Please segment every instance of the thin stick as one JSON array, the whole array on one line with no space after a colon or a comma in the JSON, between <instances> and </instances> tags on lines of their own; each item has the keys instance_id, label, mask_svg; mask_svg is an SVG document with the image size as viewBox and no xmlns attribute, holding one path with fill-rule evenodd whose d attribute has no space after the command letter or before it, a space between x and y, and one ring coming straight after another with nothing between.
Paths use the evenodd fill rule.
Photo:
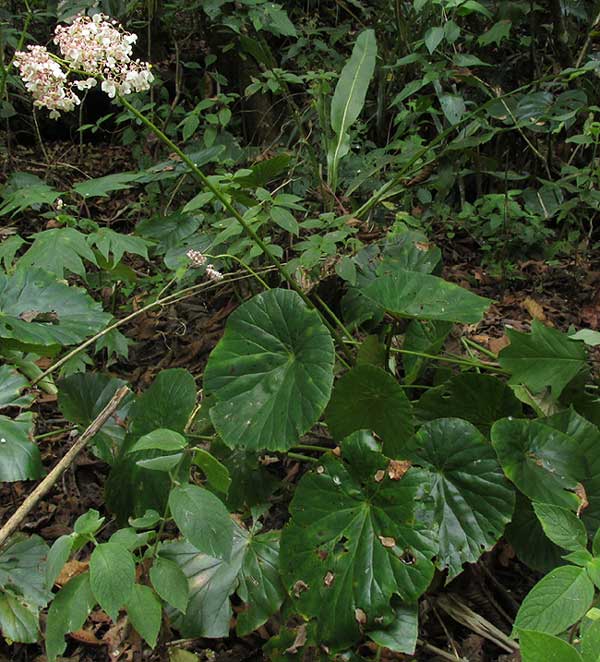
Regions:
<instances>
[{"instance_id":1,"label":"thin stick","mask_svg":"<svg viewBox=\"0 0 600 662\"><path fill-rule=\"evenodd\" d=\"M115 394L110 401L102 411L50 472L25 500L2 528L0 532L0 548L9 537L18 529L23 521L45 495L50 491L61 475L74 461L77 456L83 449L91 438L97 433L116 410L121 401L129 391L128 386L122 386Z\"/></svg>"},{"instance_id":2,"label":"thin stick","mask_svg":"<svg viewBox=\"0 0 600 662\"><path fill-rule=\"evenodd\" d=\"M466 657L459 658L435 646L421 640L417 638L417 645L426 650L430 652L434 653L440 657L451 662L455 662L458 660L462 661L466 661Z\"/></svg>"}]
</instances>

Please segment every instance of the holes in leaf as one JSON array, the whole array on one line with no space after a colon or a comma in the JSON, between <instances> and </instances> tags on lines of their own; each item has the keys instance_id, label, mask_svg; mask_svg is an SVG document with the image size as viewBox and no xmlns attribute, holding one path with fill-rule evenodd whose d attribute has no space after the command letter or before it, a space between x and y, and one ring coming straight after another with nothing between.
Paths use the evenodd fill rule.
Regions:
<instances>
[{"instance_id":1,"label":"holes in leaf","mask_svg":"<svg viewBox=\"0 0 600 662\"><path fill-rule=\"evenodd\" d=\"M406 565L414 565L416 562L416 558L412 552L413 551L408 548L406 549L405 549L400 557L401 562L405 564Z\"/></svg>"},{"instance_id":2,"label":"holes in leaf","mask_svg":"<svg viewBox=\"0 0 600 662\"><path fill-rule=\"evenodd\" d=\"M348 539L344 536L342 536L337 542L334 548L334 554L340 554L348 552L348 548L347 543L349 542Z\"/></svg>"}]
</instances>

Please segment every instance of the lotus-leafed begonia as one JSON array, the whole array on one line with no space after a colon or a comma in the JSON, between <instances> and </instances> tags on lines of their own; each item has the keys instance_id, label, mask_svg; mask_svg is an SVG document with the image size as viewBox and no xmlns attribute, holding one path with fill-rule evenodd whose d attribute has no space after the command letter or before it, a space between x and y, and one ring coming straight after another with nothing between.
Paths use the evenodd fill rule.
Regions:
<instances>
[{"instance_id":1,"label":"lotus-leafed begonia","mask_svg":"<svg viewBox=\"0 0 600 662\"><path fill-rule=\"evenodd\" d=\"M57 118L62 112L72 111L81 101L73 89L83 91L89 89L101 80L101 89L111 97L147 90L154 79L148 63L132 58L133 45L138 37L122 30L115 21L110 22L104 14L97 14L92 17L78 16L71 25L56 27L54 41L58 47L61 57L54 56L44 46L30 46L26 52L18 52L15 56L15 63L27 88L31 92L36 106L49 108L51 117ZM68 80L69 75L82 78Z\"/></svg>"}]
</instances>

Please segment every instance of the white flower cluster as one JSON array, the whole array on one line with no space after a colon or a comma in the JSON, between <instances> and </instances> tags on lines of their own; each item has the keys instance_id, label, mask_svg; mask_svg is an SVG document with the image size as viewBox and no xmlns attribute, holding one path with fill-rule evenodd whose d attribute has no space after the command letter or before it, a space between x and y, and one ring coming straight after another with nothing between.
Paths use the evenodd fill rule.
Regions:
<instances>
[{"instance_id":1,"label":"white flower cluster","mask_svg":"<svg viewBox=\"0 0 600 662\"><path fill-rule=\"evenodd\" d=\"M118 94L125 94L147 90L154 79L148 63L132 59L132 49L137 37L120 29L116 21L110 22L105 14L97 14L92 17L80 16L69 26L57 26L54 39L63 59L56 58L41 46L30 46L27 52L18 52L15 56L15 63L27 88L33 94L35 106L49 108L51 117L58 117L61 111L68 112L81 102L73 89L86 90L96 85L98 79L102 81L101 87L112 99ZM87 77L71 82L67 80L68 72ZM66 73L61 64L67 68Z\"/></svg>"},{"instance_id":2,"label":"white flower cluster","mask_svg":"<svg viewBox=\"0 0 600 662\"><path fill-rule=\"evenodd\" d=\"M133 44L137 41L137 36L118 29L116 21L109 22L108 17L102 14L96 14L92 17L80 16L69 26L60 26L56 28L54 42L59 48L62 55L72 68L103 79L102 88L112 99L117 93L126 94L147 90L154 78L147 63L131 59Z\"/></svg>"},{"instance_id":3,"label":"white flower cluster","mask_svg":"<svg viewBox=\"0 0 600 662\"><path fill-rule=\"evenodd\" d=\"M205 266L207 277L211 280L218 281L223 279L223 274L214 268L213 264L207 264L207 257L199 251L192 249L187 251L186 255L190 261L193 268L199 268Z\"/></svg>"},{"instance_id":4,"label":"white flower cluster","mask_svg":"<svg viewBox=\"0 0 600 662\"><path fill-rule=\"evenodd\" d=\"M21 77L25 84L26 89L32 94L35 106L50 109L50 118L56 118L60 116L60 112L70 112L80 103L80 99L73 91L71 86L67 81L67 76L58 63L52 59L47 50L41 46L29 46L27 52L16 52L14 61L20 72Z\"/></svg>"}]
</instances>

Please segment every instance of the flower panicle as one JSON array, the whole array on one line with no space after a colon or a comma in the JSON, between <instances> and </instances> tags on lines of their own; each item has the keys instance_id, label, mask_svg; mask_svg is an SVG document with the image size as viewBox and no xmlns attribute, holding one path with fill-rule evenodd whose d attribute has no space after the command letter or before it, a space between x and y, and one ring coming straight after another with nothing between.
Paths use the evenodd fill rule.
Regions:
<instances>
[{"instance_id":1,"label":"flower panicle","mask_svg":"<svg viewBox=\"0 0 600 662\"><path fill-rule=\"evenodd\" d=\"M192 268L198 268L205 267L206 276L213 281L219 281L224 278L223 274L215 268L212 264L208 263L208 258L200 251L192 249L187 251L186 255L190 261Z\"/></svg>"},{"instance_id":2,"label":"flower panicle","mask_svg":"<svg viewBox=\"0 0 600 662\"><path fill-rule=\"evenodd\" d=\"M49 108L51 117L56 118L63 112L71 111L82 102L75 90L84 91L94 87L100 79L102 90L112 98L119 94L123 95L147 90L154 79L148 63L132 58L132 50L138 36L120 29L116 21L111 21L103 14L96 14L92 17L80 15L69 25L56 27L54 41L67 68L67 72L44 46L29 46L27 51L20 51L15 54L14 62L27 89L33 96L35 106ZM86 78L69 81L67 75L74 72L85 74Z\"/></svg>"}]
</instances>

